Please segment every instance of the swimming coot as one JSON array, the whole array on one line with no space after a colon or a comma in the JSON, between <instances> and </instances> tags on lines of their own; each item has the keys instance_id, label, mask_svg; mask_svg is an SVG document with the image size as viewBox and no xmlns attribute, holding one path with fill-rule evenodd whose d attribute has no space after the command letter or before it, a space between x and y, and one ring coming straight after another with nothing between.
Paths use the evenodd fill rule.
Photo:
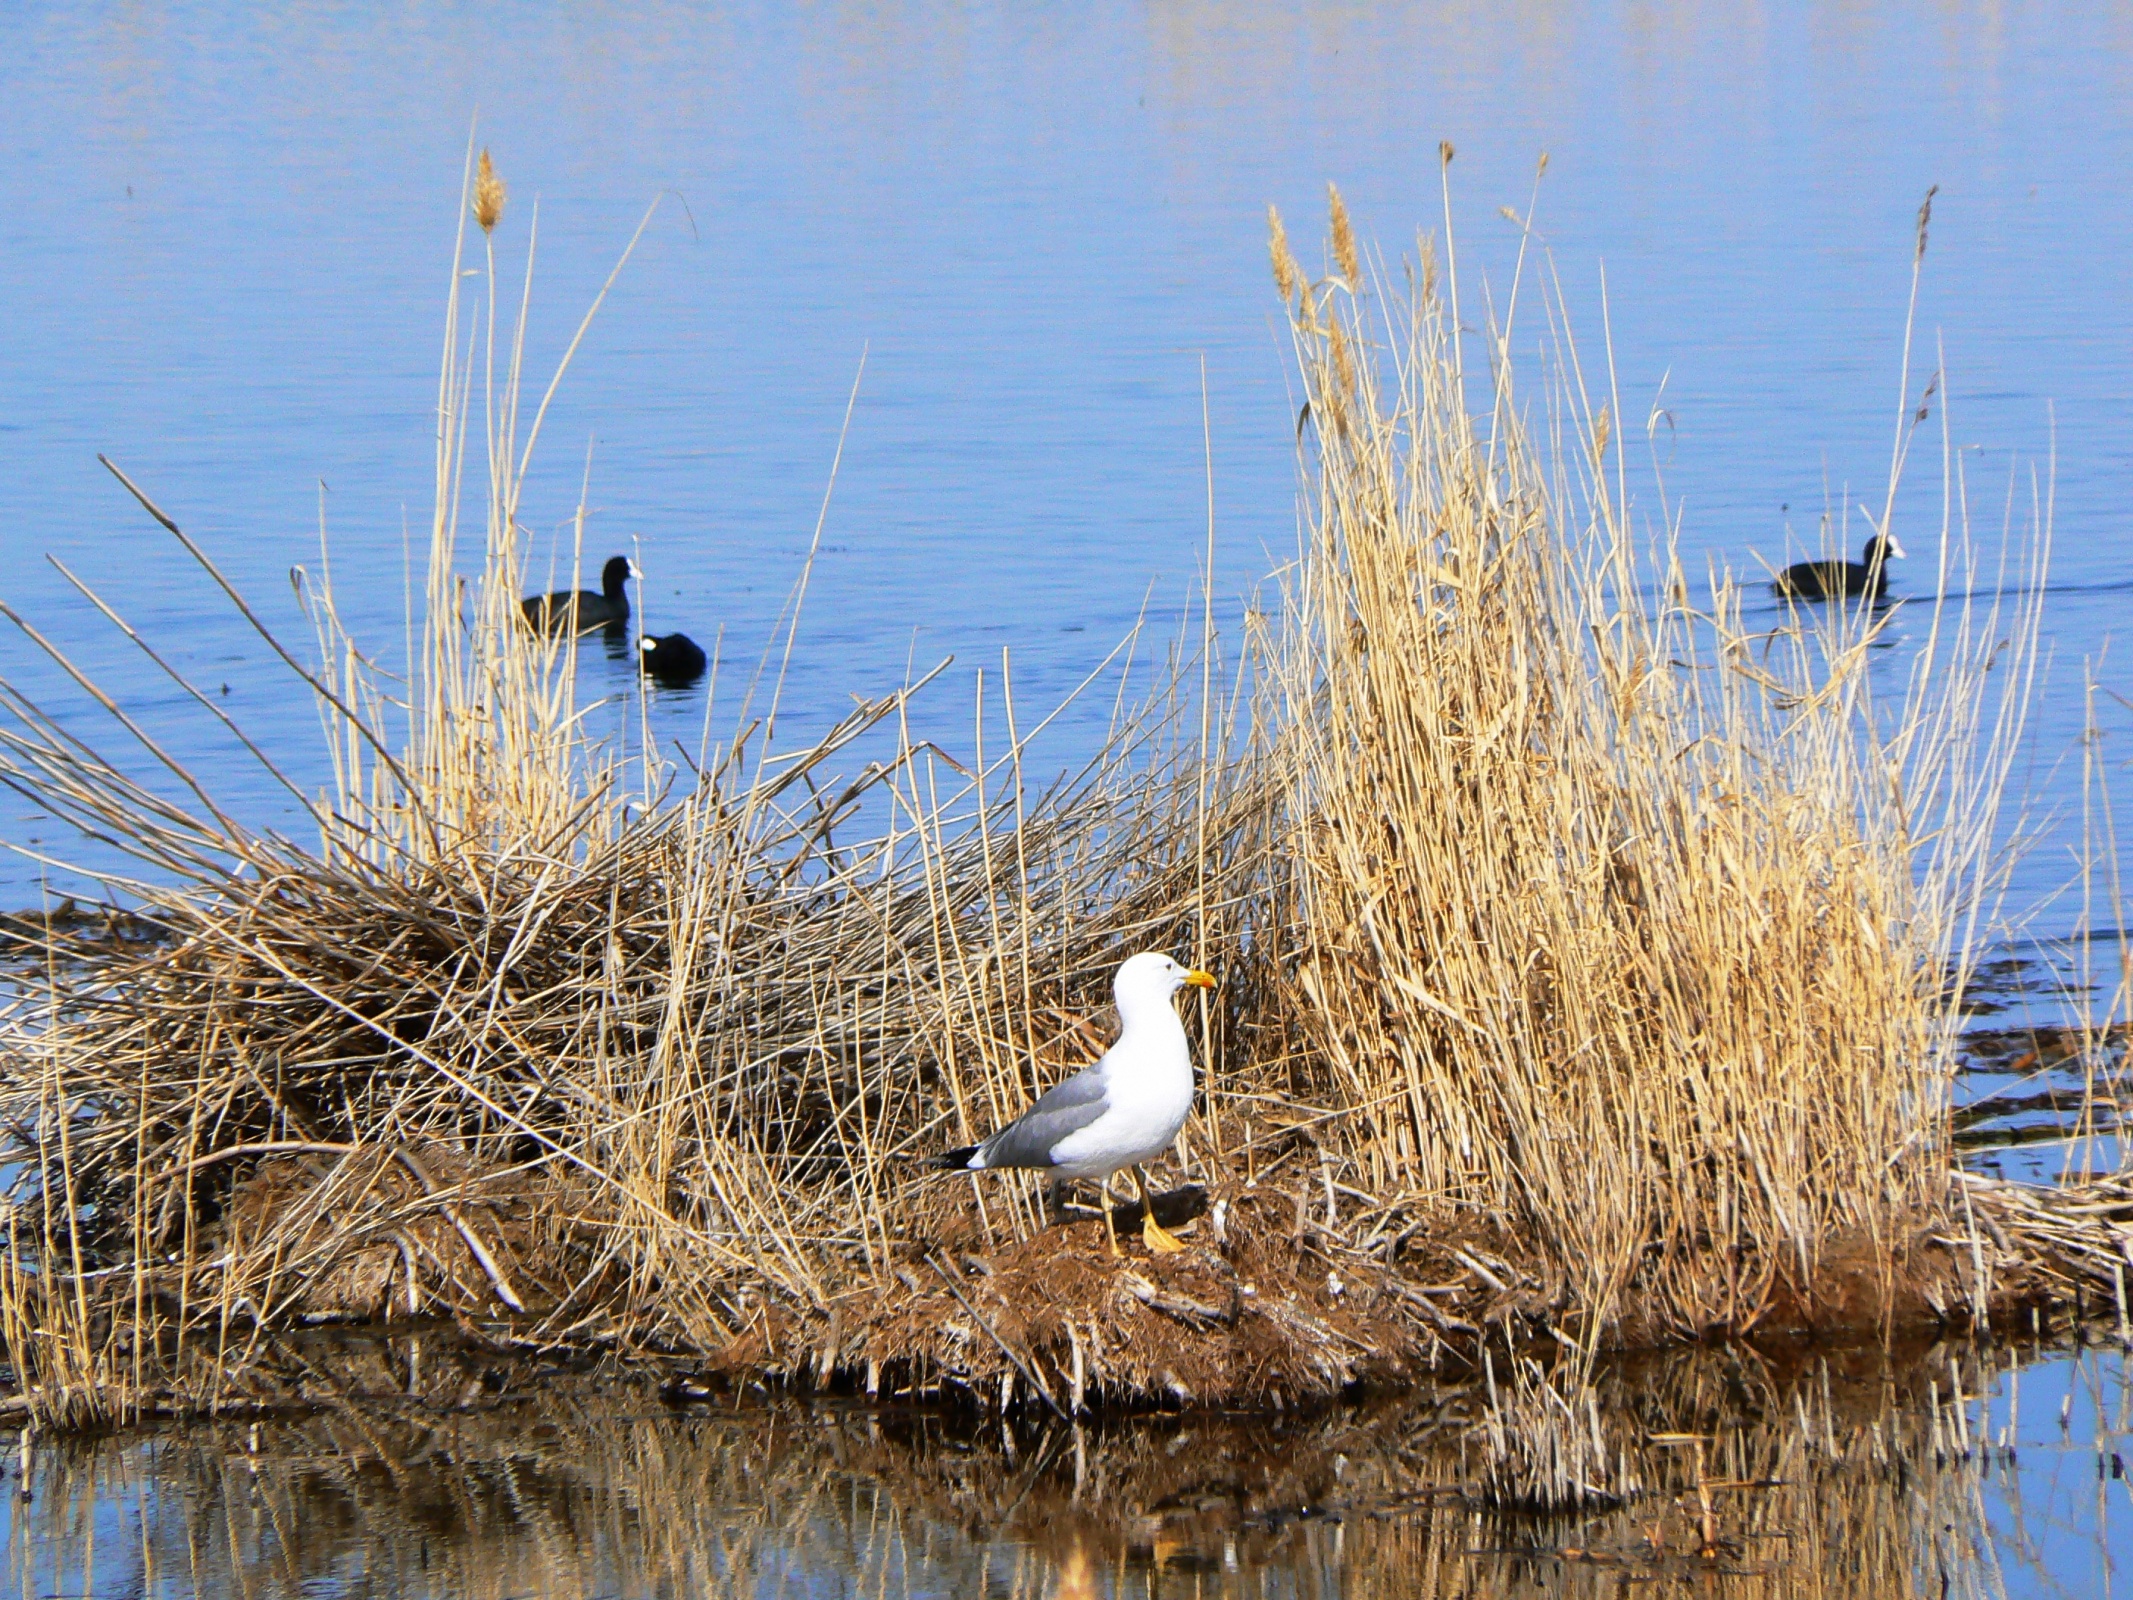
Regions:
<instances>
[{"instance_id":1,"label":"swimming coot","mask_svg":"<svg viewBox=\"0 0 2133 1600\"><path fill-rule=\"evenodd\" d=\"M693 682L705 672L707 661L705 653L693 640L678 632L663 636L644 636L639 645L641 666L645 673L665 684L679 686Z\"/></svg>"},{"instance_id":2,"label":"swimming coot","mask_svg":"<svg viewBox=\"0 0 2133 1600\"><path fill-rule=\"evenodd\" d=\"M1893 536L1883 535L1866 541L1861 562L1818 561L1797 563L1781 571L1772 586L1780 596L1816 600L1843 597L1881 597L1885 588L1885 563L1890 557L1901 558L1907 554Z\"/></svg>"},{"instance_id":3,"label":"swimming coot","mask_svg":"<svg viewBox=\"0 0 2133 1600\"><path fill-rule=\"evenodd\" d=\"M528 623L539 630L585 632L626 622L631 612L626 591L627 580L643 576L630 558L618 555L608 560L602 570L602 592L564 591L524 599L521 610Z\"/></svg>"}]
</instances>

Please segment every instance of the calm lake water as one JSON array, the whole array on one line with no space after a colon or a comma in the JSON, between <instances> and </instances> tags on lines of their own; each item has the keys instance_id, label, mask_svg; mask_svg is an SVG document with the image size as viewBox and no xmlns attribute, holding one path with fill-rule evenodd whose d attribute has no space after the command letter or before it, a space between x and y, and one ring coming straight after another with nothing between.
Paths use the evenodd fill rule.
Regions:
<instances>
[{"instance_id":1,"label":"calm lake water","mask_svg":"<svg viewBox=\"0 0 2133 1600\"><path fill-rule=\"evenodd\" d=\"M379 1399L294 1422L189 1427L49 1448L8 1478L1 1583L21 1596L415 1600L419 1597L998 1597L1003 1600L1464 1595L1476 1600L1545 1595L1950 1596L1978 1600L2118 1594L2133 1547L2127 1366L2119 1353L1947 1349L1826 1353L1785 1361L1726 1351L1686 1355L1603 1380L1610 1427L1626 1438L1643 1491L1626 1509L1554 1518L1490 1516L1464 1499L1478 1468L1471 1425L1484 1398L1470 1386L1306 1418L1171 1417L1108 1428L976 1425L930 1414L826 1404L673 1410L636 1398L556 1390L539 1403L443 1412Z\"/></svg>"},{"instance_id":2,"label":"calm lake water","mask_svg":"<svg viewBox=\"0 0 2133 1600\"><path fill-rule=\"evenodd\" d=\"M2133 157L2133 14L2114 7L1342 6L371 8L296 4L263 18L178 6L8 7L0 25L0 593L136 707L247 816L294 825L287 801L44 565L50 553L105 593L307 782L325 776L313 710L208 582L95 463L107 451L208 547L278 629L304 640L286 572L317 565L324 517L343 617L388 660L403 634L403 537L426 527L443 300L470 123L510 184L504 264L514 274L539 204L531 367L547 372L649 203L661 204L547 420L526 521L559 542L590 471L588 557L638 550L648 619L756 659L815 528L853 379L865 365L786 706L817 720L947 654L928 731L966 748L974 673L1011 649L1018 701L1051 706L1150 608L1163 623L1189 605L1206 524L1205 369L1221 596L1233 604L1294 545L1294 410L1264 243L1269 202L1314 260L1330 178L1390 261L1444 219L1436 149L1453 142L1452 201L1470 325L1505 300L1518 232L1499 209L1530 210L1589 353L1611 336L1625 416L1647 418L1692 573L1817 549L1822 510L1880 498L1889 467L1915 209L1937 183L1912 398L1937 362L1982 536L2056 463L2051 676L2027 781L2040 805L2076 808L2084 662L2123 693L2133 678L2107 648L2133 588L2125 512L2133 486L2133 218L2111 196ZM1927 437L1897 521L1915 554L1898 579L1927 588L1940 529L1938 443ZM2023 872L2017 907L2041 901L2070 876L2064 831ZM1109 699L1061 719L1050 753L1065 766L1092 741ZM702 688L657 703L660 731L696 743ZM0 802L0 838L48 849L59 842L17 803ZM0 670L42 690L56 678L10 633ZM593 652L587 688L627 696L629 668ZM35 899L37 866L0 864L0 901ZM1529 297L1521 352L1537 357L1544 320ZM1660 489L1647 473L1637 508L1656 520Z\"/></svg>"},{"instance_id":3,"label":"calm lake water","mask_svg":"<svg viewBox=\"0 0 2133 1600\"><path fill-rule=\"evenodd\" d=\"M1054 704L1147 612L1166 631L1192 602L1213 474L1218 593L1227 616L1294 544L1294 406L1264 247L1269 202L1313 260L1329 178L1390 260L1444 220L1437 145L1452 141L1451 200L1470 324L1506 292L1519 233L1500 208L1530 212L1588 352L1610 339L1626 416L1644 418L1691 573L1812 552L1822 512L1880 498L1889 466L1916 207L1938 184L1910 399L1935 365L1977 532L1989 540L2048 494L2057 538L2044 614L2053 653L2021 782L2042 836L2014 882L2037 954L2074 927L2085 674L2133 700L2133 669L2111 642L2133 594L2133 212L2118 197L2133 158L2133 12L2111 6L953 6L374 8L289 3L265 14L147 4L0 8L0 596L114 690L242 815L293 827L292 812L222 734L107 630L44 558L92 583L306 784L327 772L310 703L206 580L95 463L106 451L207 547L277 630L304 639L287 572L317 565L324 522L343 619L391 661L402 630L404 542L427 523L441 318L470 124L512 190L501 240L514 273L539 204L532 368L545 375L650 203L659 207L547 420L526 520L560 546L589 473L588 557L637 552L646 618L755 659L813 537L854 378L860 385L785 705L813 724L951 654L924 716L951 748L966 740L975 673L1010 654L1020 704ZM293 1478L238 1495L219 1434L108 1445L88 1478L15 1520L25 1592L64 1591L62 1528L115 1550L116 1594L182 1571L252 1572L264 1593L520 1592L418 1577L404 1524L346 1512L319 1572L276 1553L319 1506ZM2124 1484L2091 1485L2086 1445L1962 1480L1960 1530L1874 1523L1923 1593L1947 1537L2013 1592L2097 1592ZM890 1573L930 1592L1043 1587L1066 1563L891 1503L843 1478L787 1541L751 1532L766 1591L846 1592ZM1321 1592L1356 1580L1351 1533L1316 1525L1255 1567L1266 1592ZM1927 436L1898 509L1906 589L1927 587L1940 534L1938 440ZM2097 699L2117 829L2133 837L2125 703ZM632 717L630 668L591 650L581 670L615 728ZM0 840L64 856L69 845L12 797L0 796ZM703 688L655 696L656 730L694 745L706 711ZM1108 698L1067 713L1046 748L1065 767L1097 739ZM12 631L0 636L0 675L43 695L58 673ZM0 860L0 907L75 881L13 856ZM562 1592L639 1592L617 1545ZM620 1467L581 1494L588 1527L620 1528ZM517 1518L510 1452L497 1455L480 1515ZM1183 1592L1160 1560L1131 1557L1122 1592ZM1919 628L1899 614L1883 671L1900 672ZM398 1495L407 1481L380 1465L360 1480ZM1638 511L1663 515L1648 473Z\"/></svg>"}]
</instances>

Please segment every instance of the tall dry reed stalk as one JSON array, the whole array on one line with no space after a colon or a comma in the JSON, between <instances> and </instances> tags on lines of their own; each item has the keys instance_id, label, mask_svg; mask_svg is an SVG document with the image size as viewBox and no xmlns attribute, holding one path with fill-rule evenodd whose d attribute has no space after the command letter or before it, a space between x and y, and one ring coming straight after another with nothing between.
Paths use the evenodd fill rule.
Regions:
<instances>
[{"instance_id":1,"label":"tall dry reed stalk","mask_svg":"<svg viewBox=\"0 0 2133 1600\"><path fill-rule=\"evenodd\" d=\"M1520 390L1511 356L1518 287L1470 368L1429 239L1399 288L1359 282L1352 235L1335 196L1332 275L1313 280L1293 261L1276 218L1273 251L1308 403L1304 547L1267 640L1299 954L1282 992L1327 1075L1318 1096L1346 1113L1328 1128L1368 1191L1407 1196L1421 1212L1486 1217L1553 1266L1588 1341L1629 1319L1649 1333L1745 1327L1836 1293L1826 1278L1878 1277L1883 1305L1914 1229L1944 1205L1951 1168L1943 1118L1958 995L1979 924L1997 889L1993 823L2036 665L2036 588L2007 603L1969 600L1975 565L1952 477L1937 591L1891 615L1857 606L1758 616L1739 582L1721 576L1694 602L1666 527L1646 538L1628 494L1620 395L1594 387L1558 304L1547 307L1558 366L1539 389ZM1912 646L1901 668L1880 653L1896 629Z\"/></svg>"}]
</instances>

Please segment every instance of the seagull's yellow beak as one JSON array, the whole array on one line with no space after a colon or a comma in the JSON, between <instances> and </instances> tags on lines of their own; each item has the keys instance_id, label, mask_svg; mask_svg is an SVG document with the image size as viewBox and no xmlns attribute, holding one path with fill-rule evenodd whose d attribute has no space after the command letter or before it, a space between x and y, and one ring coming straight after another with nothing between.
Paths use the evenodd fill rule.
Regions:
<instances>
[{"instance_id":1,"label":"seagull's yellow beak","mask_svg":"<svg viewBox=\"0 0 2133 1600\"><path fill-rule=\"evenodd\" d=\"M1210 972L1195 969L1188 972L1183 981L1188 986L1211 990L1216 987L1217 980Z\"/></svg>"}]
</instances>

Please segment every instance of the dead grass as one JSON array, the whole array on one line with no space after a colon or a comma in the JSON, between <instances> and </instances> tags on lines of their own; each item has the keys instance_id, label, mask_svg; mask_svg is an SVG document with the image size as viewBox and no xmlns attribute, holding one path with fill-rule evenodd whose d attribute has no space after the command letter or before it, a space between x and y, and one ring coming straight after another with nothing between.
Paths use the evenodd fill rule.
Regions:
<instances>
[{"instance_id":1,"label":"dead grass","mask_svg":"<svg viewBox=\"0 0 2133 1600\"><path fill-rule=\"evenodd\" d=\"M1276 676L1298 959L1279 992L1322 1073L1313 1095L1346 1111L1322 1131L1362 1190L1409 1195L1418 1210L1490 1215L1564 1275L1581 1339L1753 1328L1776 1306L1812 1308L1831 1249L1864 1241L1886 1281L1904 1272L1903 1241L1948 1193L1945 1100L1961 975L1997 885L1988 851L2034 659L2034 598L2008 608L1928 597L1905 609L1904 627L1926 639L1903 677L1875 664L1889 616L1834 607L1750 627L1740 586L1722 578L1695 602L1667 538L1645 543L1627 508L1619 399L1590 381L1553 305L1561 367L1540 394L1517 391L1507 353L1516 296L1489 335L1490 375L1468 374L1427 240L1404 294L1355 293L1345 273L1299 289L1293 311L1311 434L1305 548L1286 585Z\"/></svg>"},{"instance_id":2,"label":"dead grass","mask_svg":"<svg viewBox=\"0 0 2133 1600\"><path fill-rule=\"evenodd\" d=\"M758 1352L784 1367L783 1328L819 1337L926 1252L926 1231L973 1200L922 1180L922 1156L982 1133L1091 1048L1078 1024L1102 1005L1115 961L1143 946L1246 945L1265 840L1254 769L1200 743L1176 672L1085 770L1042 784L1024 773L1032 721L1000 686L982 696L970 756L955 760L911 726L912 685L883 692L798 746L778 738L779 656L719 717L733 732L684 773L599 746L584 735L570 642L515 626L527 566L519 500L539 418L521 435L522 330L497 332L496 238L484 230L489 296L470 330L455 285L447 317L425 617L405 684L374 666L342 626L324 576L306 579L321 668L277 647L320 704L335 762L309 847L248 831L172 764L179 805L134 782L50 714L8 690L4 776L48 809L147 863L156 938L106 946L25 927L44 960L10 1019L11 1129L22 1168L10 1346L35 1394L51 1389L28 1334L75 1305L52 1381L75 1385L122 1329L150 1351L204 1343L234 1361L257 1331L305 1317L453 1312L522 1317L524 1338ZM1037 1233L1040 1197L1027 1185L979 1197L975 1237L987 1244ZM487 459L478 575L462 577L461 467ZM1200 1029L1219 1056L1258 988L1247 965ZM208 556L137 488L142 505L221 582ZM121 713L135 756L161 747Z\"/></svg>"},{"instance_id":3,"label":"dead grass","mask_svg":"<svg viewBox=\"0 0 2133 1600\"><path fill-rule=\"evenodd\" d=\"M0 780L145 864L131 895L156 937L81 939L68 918L16 925L41 954L1 1035L16 1186L0 1331L40 1421L110 1420L137 1403L217 1405L266 1338L306 1319L455 1316L506 1348L688 1352L704 1372L1070 1412L1101 1403L1303 1402L1555 1329L1584 1362L1604 1343L1940 1304L1952 1234L1944 1084L1955 997L1992 878L1992 814L2026 689L2035 614L1924 602L1929 642L1904 684L1870 672L1879 619L1853 614L1752 635L1730 586L1693 611L1677 570L1631 537L1615 400L1588 405L1573 346L1534 414L1512 385L1505 326L1479 410L1425 250L1404 300L1371 286L1337 209L1338 280L1309 281L1274 237L1308 399L1304 549L1226 693L1211 621L1121 695L1112 738L1088 766L1053 783L1030 772L1033 720L996 675L954 757L918 723L920 683L884 689L802 741L779 731L806 576L753 678L720 665L715 743L683 770L590 740L574 692L574 644L516 626L529 558L519 504L546 399L521 429L524 312L498 332L497 235L483 225L485 303L448 302L426 601L404 682L377 667L340 624L325 572L306 582L320 666L282 654L321 709L336 771L305 844L248 830L119 710L124 761L3 684ZM919 1157L980 1136L1102 1045L1087 1027L1122 956L1149 946L1190 952L1224 980L1190 1020L1210 1074L1177 1156L1206 1203L1188 1256L1114 1266L1085 1227L1049 1227L1036 1183L926 1180ZM460 529L467 456L486 466L476 573ZM209 557L137 488L143 506L221 583ZM164 766L159 790L124 775L143 756Z\"/></svg>"}]
</instances>

